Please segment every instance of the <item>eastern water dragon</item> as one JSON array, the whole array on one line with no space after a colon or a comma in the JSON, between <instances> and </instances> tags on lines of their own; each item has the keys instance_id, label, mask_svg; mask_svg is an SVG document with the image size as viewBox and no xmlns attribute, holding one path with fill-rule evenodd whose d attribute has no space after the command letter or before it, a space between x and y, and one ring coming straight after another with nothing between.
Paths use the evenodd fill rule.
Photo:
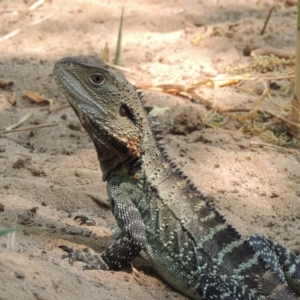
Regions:
<instances>
[{"instance_id":1,"label":"eastern water dragon","mask_svg":"<svg viewBox=\"0 0 300 300\"><path fill-rule=\"evenodd\" d=\"M145 106L143 98L124 76L95 56L66 57L56 62L54 69L54 77L95 146L103 175L103 181L107 181L107 190L111 208L122 234L120 238L102 253L85 253L67 246L62 246L70 262L78 260L86 263L85 269L118 270L135 258L142 249L146 251L153 266L159 276L174 288L191 299L256 300L268 299L276 300L299 299L300 291L300 262L298 257L290 251L260 235L253 235L247 240L242 239L239 233L231 226L169 157L165 151L158 124L149 114L150 108Z\"/></svg>"}]
</instances>

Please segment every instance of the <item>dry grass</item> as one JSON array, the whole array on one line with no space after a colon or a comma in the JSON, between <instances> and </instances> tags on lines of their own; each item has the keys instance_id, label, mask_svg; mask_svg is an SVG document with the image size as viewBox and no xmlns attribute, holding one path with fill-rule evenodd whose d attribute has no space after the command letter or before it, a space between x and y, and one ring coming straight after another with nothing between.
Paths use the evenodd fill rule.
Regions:
<instances>
[{"instance_id":1,"label":"dry grass","mask_svg":"<svg viewBox=\"0 0 300 300\"><path fill-rule=\"evenodd\" d=\"M192 85L178 84L177 83L169 84L152 85L146 83L136 82L135 85L138 88L177 95L187 98L195 102L205 105L209 110L205 116L202 116L202 120L205 125L222 130L227 130L223 127L231 119L239 122L240 126L239 131L255 134L259 134L264 141L280 146L287 147L294 147L298 148L300 145L300 137L290 130L291 126L295 126L300 129L300 124L290 121L290 113L291 109L290 105L284 107L277 104L274 97L291 97L293 90L295 74L295 57L292 53L290 56L280 57L271 54L262 56L252 55L250 61L246 64L239 66L226 75L221 74L213 78L205 78ZM204 99L199 93L199 89L210 88L221 88L225 86L231 86L246 93L252 94L258 94L250 89L244 89L238 85L247 80L249 80L259 83L263 83L265 87L264 91L251 108L245 108L223 109L215 104L213 100ZM262 108L262 103L268 101L278 105L276 111ZM275 82L283 80L283 85L277 89L271 91L269 88L271 82ZM265 103L264 107L268 107L268 103Z\"/></svg>"}]
</instances>

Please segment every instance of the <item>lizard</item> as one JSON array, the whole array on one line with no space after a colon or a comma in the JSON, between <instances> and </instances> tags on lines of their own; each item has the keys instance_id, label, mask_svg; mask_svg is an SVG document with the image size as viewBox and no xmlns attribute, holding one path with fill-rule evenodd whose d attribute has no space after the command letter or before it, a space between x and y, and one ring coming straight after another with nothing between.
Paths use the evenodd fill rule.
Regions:
<instances>
[{"instance_id":1,"label":"lizard","mask_svg":"<svg viewBox=\"0 0 300 300\"><path fill-rule=\"evenodd\" d=\"M173 288L191 299L250 300L275 300L300 299L300 260L293 252L259 234L254 234L248 239L243 239L236 229L232 227L202 193L169 157L165 150L163 139L159 125L155 117L150 115L151 108L146 105L142 92L136 89L123 75L96 56L77 56L63 58L56 62L53 70L54 78L94 144L102 172L102 180L107 182L107 192L112 211L122 235L102 253L81 251L65 245L60 246L66 253L61 257L68 258L71 265L76 261L84 261L83 269L119 270L134 259L142 249L146 252L157 274Z\"/></svg>"}]
</instances>

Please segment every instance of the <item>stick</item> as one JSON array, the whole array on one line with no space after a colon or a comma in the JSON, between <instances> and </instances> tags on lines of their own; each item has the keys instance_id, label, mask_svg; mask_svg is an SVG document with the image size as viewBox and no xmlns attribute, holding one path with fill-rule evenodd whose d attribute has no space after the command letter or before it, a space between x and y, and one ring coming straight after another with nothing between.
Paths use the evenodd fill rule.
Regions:
<instances>
[{"instance_id":1,"label":"stick","mask_svg":"<svg viewBox=\"0 0 300 300\"><path fill-rule=\"evenodd\" d=\"M28 8L29 11L32 11L36 9L36 8L44 3L44 0L39 0L37 1Z\"/></svg>"},{"instance_id":2,"label":"stick","mask_svg":"<svg viewBox=\"0 0 300 300\"><path fill-rule=\"evenodd\" d=\"M198 82L192 85L174 84L167 84L153 85L142 82L134 81L130 81L136 88L160 92L167 92L167 94L171 90L172 94L189 93L193 92L195 89L204 85L209 87L213 87L215 83L219 86L223 86L227 84L234 84L240 81L249 81L266 80L287 79L291 79L295 78L295 73L291 74L287 73L282 75L264 76L249 77L245 76L235 76L219 78L208 78Z\"/></svg>"},{"instance_id":3,"label":"stick","mask_svg":"<svg viewBox=\"0 0 300 300\"><path fill-rule=\"evenodd\" d=\"M135 72L127 68L123 67L107 62L106 63L107 65L117 70L122 72L126 72L135 74Z\"/></svg>"},{"instance_id":4,"label":"stick","mask_svg":"<svg viewBox=\"0 0 300 300\"><path fill-rule=\"evenodd\" d=\"M258 109L257 112L270 115L272 117L277 118L281 121L289 124L298 128L300 128L300 124L295 123L289 120L274 113L270 111L266 110ZM235 112L249 112L252 110L248 109L242 108L240 109L233 109L223 110L219 113L223 113L230 112L228 113ZM219 112L216 108L215 109Z\"/></svg>"},{"instance_id":5,"label":"stick","mask_svg":"<svg viewBox=\"0 0 300 300\"><path fill-rule=\"evenodd\" d=\"M297 0L286 0L285 3L289 6L296 6L298 2Z\"/></svg>"},{"instance_id":6,"label":"stick","mask_svg":"<svg viewBox=\"0 0 300 300\"><path fill-rule=\"evenodd\" d=\"M70 104L69 103L62 105L62 106L51 109L49 109L48 114L50 114L61 110L66 108L70 107Z\"/></svg>"},{"instance_id":7,"label":"stick","mask_svg":"<svg viewBox=\"0 0 300 300\"><path fill-rule=\"evenodd\" d=\"M269 55L273 54L273 55L278 57L279 58L284 58L288 59L295 55L296 54L292 51L280 49L272 47L263 47L261 48L260 48L252 50L250 54L251 56L256 55L256 56Z\"/></svg>"},{"instance_id":8,"label":"stick","mask_svg":"<svg viewBox=\"0 0 300 300\"><path fill-rule=\"evenodd\" d=\"M0 38L0 42L2 42L2 41L10 38L16 35L20 32L20 29L17 29L13 31Z\"/></svg>"},{"instance_id":9,"label":"stick","mask_svg":"<svg viewBox=\"0 0 300 300\"><path fill-rule=\"evenodd\" d=\"M206 100L204 102L202 97L199 98L197 93L193 91L193 92L190 93L195 100L196 101L200 101L198 102L202 103L208 107L217 111L218 113L227 115L228 116L235 119L242 120L253 116L255 112L259 112L262 113L267 114L282 121L283 122L291 125L296 127L300 129L300 124L294 122L290 120L276 114L276 113L258 108L260 103L261 103L266 96L267 94L266 89L265 91L261 97L257 102L254 108L250 109L240 109L241 112L247 112L248 114L244 116L240 116L232 114L232 110L224 110L219 107L215 106L210 102ZM297 136L293 134L293 136L297 137L299 136ZM287 130L286 127L285 130Z\"/></svg>"},{"instance_id":10,"label":"stick","mask_svg":"<svg viewBox=\"0 0 300 300\"><path fill-rule=\"evenodd\" d=\"M300 152L299 151L295 149L291 149L275 145L266 143L258 142L250 142L250 146L265 146L275 148L279 150L283 150L292 154L300 154Z\"/></svg>"},{"instance_id":11,"label":"stick","mask_svg":"<svg viewBox=\"0 0 300 300\"><path fill-rule=\"evenodd\" d=\"M24 116L16 123L6 127L5 129L6 131L10 131L17 127L18 127L33 115L33 113L31 112L29 112Z\"/></svg>"},{"instance_id":12,"label":"stick","mask_svg":"<svg viewBox=\"0 0 300 300\"><path fill-rule=\"evenodd\" d=\"M263 35L267 26L272 13L275 7L276 6L274 6L270 8L268 15L266 19L262 30L261 31L261 35Z\"/></svg>"},{"instance_id":13,"label":"stick","mask_svg":"<svg viewBox=\"0 0 300 300\"><path fill-rule=\"evenodd\" d=\"M300 124L294 122L285 118L275 114L275 113L268 111L265 110L261 111L261 112L271 115L271 116L279 119L284 122L289 124L298 128L300 128Z\"/></svg>"},{"instance_id":14,"label":"stick","mask_svg":"<svg viewBox=\"0 0 300 300\"><path fill-rule=\"evenodd\" d=\"M298 4L297 26L296 47L296 61L295 80L295 84L293 96L293 99L291 103L292 104L291 121L294 123L300 124L300 86L299 82L300 78L300 14L299 16L300 10L300 4ZM299 129L300 128L293 125L291 127L291 131L294 135L298 135Z\"/></svg>"},{"instance_id":15,"label":"stick","mask_svg":"<svg viewBox=\"0 0 300 300\"><path fill-rule=\"evenodd\" d=\"M246 81L248 80L249 81L266 80L286 79L291 79L295 78L295 74L285 74L287 75L271 76L265 76L247 77L241 77L240 81L241 80ZM230 78L224 78L227 80L236 80L233 76L232 78L228 77ZM223 79L214 79L214 81L225 80Z\"/></svg>"},{"instance_id":16,"label":"stick","mask_svg":"<svg viewBox=\"0 0 300 300\"><path fill-rule=\"evenodd\" d=\"M34 130L42 128L47 127L57 126L59 124L41 124L39 125L38 125L26 127L21 128L8 131L0 131L0 134L5 134L17 132L30 130Z\"/></svg>"},{"instance_id":17,"label":"stick","mask_svg":"<svg viewBox=\"0 0 300 300\"><path fill-rule=\"evenodd\" d=\"M44 17L38 20L33 21L31 24L31 25L35 25L39 24L43 22L53 16L51 15L53 14L49 14Z\"/></svg>"}]
</instances>

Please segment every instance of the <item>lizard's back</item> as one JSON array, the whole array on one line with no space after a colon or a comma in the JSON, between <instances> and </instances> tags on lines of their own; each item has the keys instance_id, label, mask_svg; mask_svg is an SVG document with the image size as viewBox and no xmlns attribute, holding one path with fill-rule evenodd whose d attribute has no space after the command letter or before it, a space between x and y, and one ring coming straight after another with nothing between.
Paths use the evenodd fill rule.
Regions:
<instances>
[{"instance_id":1,"label":"lizard's back","mask_svg":"<svg viewBox=\"0 0 300 300\"><path fill-rule=\"evenodd\" d=\"M232 284L236 292L236 299L264 299L262 295L268 295L265 299L298 299L279 277L276 272L268 267L248 241L243 240L236 230L226 222L205 197L168 157L162 150L162 155L151 165L149 175L145 169L144 195L145 199L136 203L145 223L147 238L147 252L157 273L172 286L194 299L200 299L199 290L204 291L208 286L214 283L220 286L216 292L219 296L215 299L226 299L228 285ZM199 289L199 284L202 280L202 288Z\"/></svg>"}]
</instances>

